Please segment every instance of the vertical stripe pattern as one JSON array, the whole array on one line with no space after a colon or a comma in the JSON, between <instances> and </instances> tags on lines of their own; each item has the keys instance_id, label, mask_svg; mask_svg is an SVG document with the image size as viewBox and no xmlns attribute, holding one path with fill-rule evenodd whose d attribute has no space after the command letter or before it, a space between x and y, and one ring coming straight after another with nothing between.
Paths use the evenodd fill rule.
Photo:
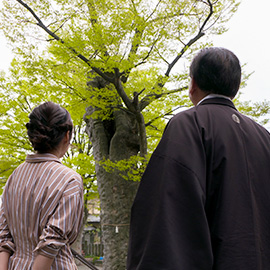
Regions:
<instances>
[{"instance_id":1,"label":"vertical stripe pattern","mask_svg":"<svg viewBox=\"0 0 270 270\"><path fill-rule=\"evenodd\" d=\"M72 270L77 269L69 246L75 241L82 224L83 210L83 184L80 175L75 172L61 163L58 158L51 154L36 154L27 156L26 161L15 170L8 180L2 196L2 205L0 211L0 251L6 250L11 254L9 265L9 270L30 270L35 256L41 254L54 259L51 269Z\"/></svg>"}]
</instances>

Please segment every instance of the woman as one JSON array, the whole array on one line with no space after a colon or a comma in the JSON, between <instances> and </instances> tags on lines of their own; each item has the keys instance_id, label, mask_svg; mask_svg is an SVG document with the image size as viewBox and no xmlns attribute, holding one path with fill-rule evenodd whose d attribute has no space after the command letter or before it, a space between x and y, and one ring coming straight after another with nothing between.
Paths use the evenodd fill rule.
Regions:
<instances>
[{"instance_id":1,"label":"woman","mask_svg":"<svg viewBox=\"0 0 270 270\"><path fill-rule=\"evenodd\" d=\"M28 155L26 159L12 174L7 181L2 198L2 206L0 212L0 270L14 269L27 270L43 270L51 269L72 270L77 269L69 245L74 242L82 225L83 207L83 185L81 177L75 172L62 164L59 159L67 152L72 135L73 124L70 115L67 110L52 102L47 102L35 108L29 116L30 121L26 124L29 139L36 153L32 155Z\"/></svg>"}]
</instances>

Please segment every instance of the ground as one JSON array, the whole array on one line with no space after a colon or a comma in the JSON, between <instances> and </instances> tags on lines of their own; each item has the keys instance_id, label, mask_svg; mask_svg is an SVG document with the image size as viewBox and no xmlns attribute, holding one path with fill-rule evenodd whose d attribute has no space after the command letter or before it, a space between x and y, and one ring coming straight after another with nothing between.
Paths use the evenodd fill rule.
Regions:
<instances>
[{"instance_id":1,"label":"ground","mask_svg":"<svg viewBox=\"0 0 270 270\"><path fill-rule=\"evenodd\" d=\"M80 265L79 267L78 265L78 270L89 270L90 268L84 265ZM102 270L102 267L98 266L95 266L100 270Z\"/></svg>"},{"instance_id":2,"label":"ground","mask_svg":"<svg viewBox=\"0 0 270 270\"><path fill-rule=\"evenodd\" d=\"M77 260L78 259L75 259L77 266L78 270L89 270L92 268L90 268ZM96 265L94 266L100 270L102 270L102 266L100 265Z\"/></svg>"}]
</instances>

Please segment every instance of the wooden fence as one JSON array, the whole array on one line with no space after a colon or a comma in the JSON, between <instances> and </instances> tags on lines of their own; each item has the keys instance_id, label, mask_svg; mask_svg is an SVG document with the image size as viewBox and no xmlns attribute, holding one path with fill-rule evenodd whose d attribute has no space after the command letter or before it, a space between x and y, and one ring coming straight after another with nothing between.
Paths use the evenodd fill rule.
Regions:
<instances>
[{"instance_id":1,"label":"wooden fence","mask_svg":"<svg viewBox=\"0 0 270 270\"><path fill-rule=\"evenodd\" d=\"M103 245L101 244L89 244L86 240L83 246L84 255L87 256L91 255L89 256L103 257Z\"/></svg>"}]
</instances>

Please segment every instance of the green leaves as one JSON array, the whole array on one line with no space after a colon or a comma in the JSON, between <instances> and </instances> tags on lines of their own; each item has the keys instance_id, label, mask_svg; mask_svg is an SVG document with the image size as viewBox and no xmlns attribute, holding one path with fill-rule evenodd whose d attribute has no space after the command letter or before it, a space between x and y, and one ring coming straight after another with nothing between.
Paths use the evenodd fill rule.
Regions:
<instances>
[{"instance_id":1,"label":"green leaves","mask_svg":"<svg viewBox=\"0 0 270 270\"><path fill-rule=\"evenodd\" d=\"M71 87L78 88L82 82L75 76L63 79L62 75L67 74L67 70L62 68L64 74L56 72L54 77L47 68L48 64L40 58L39 62L32 60L32 67L29 59L22 61L13 60L9 77L5 77L3 73L0 79L0 149L0 186L4 184L8 177L17 166L24 161L27 154L34 152L28 140L25 124L29 121L28 116L34 107L48 100L54 101L67 108L71 114L75 127L75 135L73 141L73 147L64 158L63 162L77 171L83 176L86 189L88 188L88 193L97 195L94 168L94 161L91 152L91 147L88 136L86 135L83 117L85 110L81 96L76 95L76 92Z\"/></svg>"},{"instance_id":2,"label":"green leaves","mask_svg":"<svg viewBox=\"0 0 270 270\"><path fill-rule=\"evenodd\" d=\"M26 135L25 123L28 121L27 116L34 107L47 100L54 101L67 108L70 112L78 133L76 139L75 147L64 162L80 172L91 188L95 186L94 160L91 156L91 145L87 136L83 136L81 132L84 128L83 118L89 117L103 121L108 120L113 123L115 112L121 110L136 115L136 120L143 115L148 143L148 152L151 153L158 142L168 118L183 107L190 105L186 91L188 84L188 71L186 64L196 51L207 44L203 36L225 32L224 24L236 10L238 5L236 0L203 1L155 0L108 0L62 1L56 0L18 1L4 0L5 7L0 12L1 29L14 47L15 58L12 62L8 76L2 75L0 79L1 106L0 111L1 130L0 139L0 176L6 178L17 164L22 161L31 148ZM138 164L142 162L136 158L117 164L107 164L107 167L115 167L129 178L137 177ZM85 116L85 108L91 108L92 115ZM138 136L145 136L145 132L140 127Z\"/></svg>"},{"instance_id":3,"label":"green leaves","mask_svg":"<svg viewBox=\"0 0 270 270\"><path fill-rule=\"evenodd\" d=\"M236 105L238 110L244 114L250 117L254 120L265 126L270 123L269 115L270 113L270 102L265 100L266 101L261 102L257 102L253 103L251 101L247 101L241 102L238 100L236 100L235 103Z\"/></svg>"},{"instance_id":4,"label":"green leaves","mask_svg":"<svg viewBox=\"0 0 270 270\"><path fill-rule=\"evenodd\" d=\"M100 164L107 172L111 173L115 173L122 177L124 179L130 181L140 181L142 175L145 169L148 162L149 156L148 158L144 158L139 156L132 156L128 159L121 160L119 161L115 161L115 162L108 159L106 160L101 161Z\"/></svg>"}]
</instances>

